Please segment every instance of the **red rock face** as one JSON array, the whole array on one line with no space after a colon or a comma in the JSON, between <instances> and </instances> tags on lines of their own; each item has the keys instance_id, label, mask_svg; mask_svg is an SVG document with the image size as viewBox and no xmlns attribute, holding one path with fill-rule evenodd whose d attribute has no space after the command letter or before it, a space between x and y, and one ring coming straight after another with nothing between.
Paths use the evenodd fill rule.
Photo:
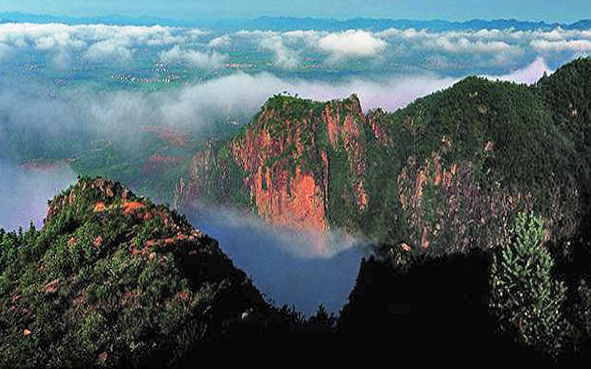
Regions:
<instances>
[{"instance_id":1,"label":"red rock face","mask_svg":"<svg viewBox=\"0 0 591 369\"><path fill-rule=\"evenodd\" d=\"M270 110L263 114L255 129L248 130L244 138L233 142L230 149L231 156L248 175L245 182L246 189L255 205L260 217L274 224L299 228L312 228L324 230L328 229L328 224L325 212L325 192L322 181L318 180L312 172L295 163L302 160L305 148L302 142L302 132L311 129L312 122L308 120L297 122L286 120L280 122L284 125L281 132L274 132L273 138L269 132L270 122L282 119Z\"/></svg>"},{"instance_id":2,"label":"red rock face","mask_svg":"<svg viewBox=\"0 0 591 369\"><path fill-rule=\"evenodd\" d=\"M263 218L275 224L283 226L292 226L300 228L328 229L324 208L324 201L321 190L317 184L312 174L308 173L302 173L300 167L296 168L293 177L283 170L275 171L276 175L280 180L275 184L271 179L271 171L259 167L251 187L251 192L255 200L259 215ZM266 175L261 175L264 170ZM264 181L266 189L263 188Z\"/></svg>"},{"instance_id":3,"label":"red rock face","mask_svg":"<svg viewBox=\"0 0 591 369\"><path fill-rule=\"evenodd\" d=\"M195 155L191 161L189 170L189 174L190 178L194 179L191 184L192 190L196 196L197 195L201 194L203 182L199 180L201 178L207 175L210 171L215 162L214 154L211 146L208 145L205 150L199 152ZM180 183L179 186L181 186L180 191L185 192L184 183Z\"/></svg>"},{"instance_id":4,"label":"red rock face","mask_svg":"<svg viewBox=\"0 0 591 369\"><path fill-rule=\"evenodd\" d=\"M344 151L347 155L352 192L346 196L353 198L360 209L365 209L369 200L362 177L365 171L365 156L362 132L366 123L358 98L354 96L346 100L329 102L323 105L319 115L310 111L292 118L291 113L292 106L288 105L280 109L265 107L257 119L242 135L229 142L226 147L233 162L245 173L244 188L260 217L272 224L305 229L328 230L330 226L327 212L329 201L329 174L333 159L330 152L337 150ZM207 190L207 186L203 180L213 170L217 159L214 150L210 147L195 155L191 163L189 184L179 183L180 190L185 193L183 202L202 198ZM226 199L217 199L223 203Z\"/></svg>"}]
</instances>

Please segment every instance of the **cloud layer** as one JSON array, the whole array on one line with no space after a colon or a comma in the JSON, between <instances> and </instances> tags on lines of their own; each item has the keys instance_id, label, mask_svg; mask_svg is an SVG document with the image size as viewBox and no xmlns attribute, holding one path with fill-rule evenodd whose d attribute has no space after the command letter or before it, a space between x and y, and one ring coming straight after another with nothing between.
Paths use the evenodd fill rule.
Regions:
<instances>
[{"instance_id":1,"label":"cloud layer","mask_svg":"<svg viewBox=\"0 0 591 369\"><path fill-rule=\"evenodd\" d=\"M203 127L234 120L244 123L249 121L270 96L286 91L294 95L322 101L346 97L354 93L358 95L365 111L377 108L394 111L416 99L452 85L460 79L430 73L357 78L349 78L336 82L277 76L269 73L247 74L242 71L233 74L178 88L150 92L134 90L101 90L89 86L68 88L55 91L32 83L20 85L6 81L0 85L0 145L8 146L11 132L26 132L39 140L36 147L41 155L45 146L49 152L62 137L109 136L113 139L133 141L143 126L161 125L180 128L196 133ZM545 73L551 72L544 59L540 58L521 69L509 70L506 74L491 75L487 78L505 80L523 83L534 83ZM72 142L68 147L74 148L78 142ZM66 155L76 155L74 151Z\"/></svg>"},{"instance_id":2,"label":"cloud layer","mask_svg":"<svg viewBox=\"0 0 591 369\"><path fill-rule=\"evenodd\" d=\"M43 51L55 54L55 61L65 60L64 55L71 55L78 54L90 61L124 61L129 60L138 48L164 46L179 43L188 43L200 36L195 31L179 33L173 28L156 26L150 27L131 26L79 25L73 26L62 24L19 24L8 23L0 25L0 49L5 48Z\"/></svg>"},{"instance_id":3,"label":"cloud layer","mask_svg":"<svg viewBox=\"0 0 591 369\"><path fill-rule=\"evenodd\" d=\"M335 61L351 57L373 57L377 55L385 49L387 45L386 41L380 38L375 36L368 32L360 30L351 30L345 32L329 34L321 38L318 42L318 48L323 51L329 54L331 58Z\"/></svg>"},{"instance_id":4,"label":"cloud layer","mask_svg":"<svg viewBox=\"0 0 591 369\"><path fill-rule=\"evenodd\" d=\"M488 30L433 32L411 29L390 29L379 32L352 30L342 32L306 31L275 32L271 31L242 31L225 34L216 34L197 29L163 27L45 24L0 24L0 58L5 60L20 50L49 53L56 66L65 68L77 61L96 63L104 61L125 63L135 58L152 58L154 62L161 58L166 62L183 63L208 70L224 68L228 62L238 62L247 51L257 50L270 53L270 66L284 70L293 70L310 65L309 60L315 60L317 65L331 68L349 66L351 61L361 61L371 69L383 70L395 65L419 65L432 69L462 68L467 65L484 68L516 68L541 56L548 60L563 60L591 52L591 30L566 30L559 28L549 31ZM267 66L262 60L254 63L261 67ZM146 49L154 51L150 53L139 52Z\"/></svg>"},{"instance_id":5,"label":"cloud layer","mask_svg":"<svg viewBox=\"0 0 591 369\"><path fill-rule=\"evenodd\" d=\"M230 57L226 54L220 54L214 51L205 52L189 49L183 49L178 46L174 46L171 50L160 52L160 59L165 62L177 62L184 63L199 68L211 70L224 67Z\"/></svg>"}]
</instances>

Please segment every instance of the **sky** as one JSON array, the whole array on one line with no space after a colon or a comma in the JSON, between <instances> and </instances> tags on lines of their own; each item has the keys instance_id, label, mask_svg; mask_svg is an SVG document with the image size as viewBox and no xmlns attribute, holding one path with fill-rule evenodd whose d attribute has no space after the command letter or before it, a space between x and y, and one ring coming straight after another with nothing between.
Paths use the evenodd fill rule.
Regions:
<instances>
[{"instance_id":1,"label":"sky","mask_svg":"<svg viewBox=\"0 0 591 369\"><path fill-rule=\"evenodd\" d=\"M115 14L127 16L155 16L187 20L194 20L202 18L252 18L263 16L329 17L342 19L360 17L403 19L435 19L456 20L513 18L521 20L556 22L572 22L586 18L591 18L591 0L406 0L300 0L294 1L274 0L101 0L2 0L0 4L0 11L18 11L39 14L82 16L111 15Z\"/></svg>"}]
</instances>

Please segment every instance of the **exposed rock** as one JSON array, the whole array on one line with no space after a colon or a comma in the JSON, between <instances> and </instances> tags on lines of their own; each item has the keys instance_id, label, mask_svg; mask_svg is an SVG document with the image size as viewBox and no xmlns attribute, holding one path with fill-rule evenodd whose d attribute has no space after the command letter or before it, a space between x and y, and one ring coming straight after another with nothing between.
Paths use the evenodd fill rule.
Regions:
<instances>
[{"instance_id":1,"label":"exposed rock","mask_svg":"<svg viewBox=\"0 0 591 369\"><path fill-rule=\"evenodd\" d=\"M52 293L56 292L59 286L60 280L58 279L56 279L50 282L45 285L45 292L48 293Z\"/></svg>"},{"instance_id":2,"label":"exposed rock","mask_svg":"<svg viewBox=\"0 0 591 369\"><path fill-rule=\"evenodd\" d=\"M211 145L195 155L191 163L189 190L182 184L176 194L184 192L185 196L182 202L201 201L208 198L215 203L227 204L229 192L236 191L247 192L249 204L260 217L273 224L326 230L331 227L328 211L331 203L352 200L361 212L370 201L363 178L366 168L363 138L365 133L366 120L357 97L353 95L349 99L328 102L318 107L318 115L312 112L311 105L298 115L292 112L300 102L287 100L283 103L279 97L267 104L256 119L244 133L216 151ZM329 180L336 154L345 156L351 185L351 191L340 193L331 192ZM222 189L220 195L210 197L212 184ZM214 169L222 172L214 184L210 182ZM223 151L228 151L228 158L219 157ZM283 104L281 109L274 107L278 102ZM324 138L329 147L322 145ZM242 182L244 186L232 187ZM235 177L242 172L242 178Z\"/></svg>"}]
</instances>

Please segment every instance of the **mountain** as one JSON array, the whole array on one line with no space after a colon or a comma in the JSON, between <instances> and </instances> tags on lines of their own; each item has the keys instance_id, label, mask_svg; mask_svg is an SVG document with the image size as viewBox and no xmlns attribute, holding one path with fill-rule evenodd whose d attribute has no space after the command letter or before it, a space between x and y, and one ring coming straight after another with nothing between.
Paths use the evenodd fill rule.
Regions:
<instances>
[{"instance_id":1,"label":"mountain","mask_svg":"<svg viewBox=\"0 0 591 369\"><path fill-rule=\"evenodd\" d=\"M587 29L591 28L591 20L587 19L582 19L584 20L581 20L569 25L565 25L565 27L563 28L570 29L576 29L580 30L583 29Z\"/></svg>"},{"instance_id":2,"label":"mountain","mask_svg":"<svg viewBox=\"0 0 591 369\"><path fill-rule=\"evenodd\" d=\"M548 220L552 240L568 238L575 232L589 201L589 121L591 58L571 62L533 86L468 77L450 88L418 100L391 114L380 109L364 114L357 96L325 103L278 95L271 98L249 124L227 142L211 144L192 159L189 171L177 187L176 196L182 206L194 202L239 207L256 214L271 223L324 230L337 228L364 235L385 243L432 251L470 248L475 245L488 248L505 243L513 217L520 211L532 210Z\"/></svg>"},{"instance_id":3,"label":"mountain","mask_svg":"<svg viewBox=\"0 0 591 369\"><path fill-rule=\"evenodd\" d=\"M560 131L564 132L568 144L572 146L576 154L568 158L573 168L579 180L579 187L585 206L591 203L591 189L589 185L591 181L590 165L591 161L591 82L589 78L591 74L591 59L586 58L576 60L561 68L551 76L542 78L535 87L550 112L554 123Z\"/></svg>"},{"instance_id":4,"label":"mountain","mask_svg":"<svg viewBox=\"0 0 591 369\"><path fill-rule=\"evenodd\" d=\"M342 31L352 29L364 29L374 31L382 31L390 28L405 29L423 29L436 32L460 30L501 29L530 30L550 30L559 27L571 29L588 29L588 21L583 20L577 23L569 24L523 21L512 19L482 20L478 19L460 22L456 21L436 20L381 19L363 18L356 18L344 20L339 20L327 18L268 17L261 17L253 20L244 22L243 28L253 30L293 31L298 30L313 30Z\"/></svg>"},{"instance_id":5,"label":"mountain","mask_svg":"<svg viewBox=\"0 0 591 369\"><path fill-rule=\"evenodd\" d=\"M3 23L61 23L74 25L81 24L99 24L122 25L153 26L151 25L164 25L174 27L187 27L194 26L196 22L190 22L158 17L133 17L117 15L106 15L90 17L73 17L56 15L42 14L35 14L19 12L0 12L0 17Z\"/></svg>"},{"instance_id":6,"label":"mountain","mask_svg":"<svg viewBox=\"0 0 591 369\"><path fill-rule=\"evenodd\" d=\"M219 248L217 242L189 225L184 217L146 199L138 197L118 183L102 179L83 178L50 201L43 229L7 233L0 229L0 331L0 366L10 368L58 367L63 368L118 367L162 367L178 364L207 343L265 332L293 332L293 316L270 306L247 277Z\"/></svg>"},{"instance_id":7,"label":"mountain","mask_svg":"<svg viewBox=\"0 0 591 369\"><path fill-rule=\"evenodd\" d=\"M469 363L486 356L488 363L493 365L505 363L511 357L516 363L548 365L550 359L528 348L514 344L508 335L501 333L489 313L488 306L490 254L474 250L466 254L458 254L415 260L407 271L392 267L388 262L373 258L362 261L356 284L339 317L340 332L348 336L375 337L388 337L388 346L393 347L403 347L399 355L421 361ZM431 343L428 357L423 357L427 343ZM499 355L490 355L494 351Z\"/></svg>"},{"instance_id":8,"label":"mountain","mask_svg":"<svg viewBox=\"0 0 591 369\"><path fill-rule=\"evenodd\" d=\"M195 199L216 204L250 208L263 218L277 224L301 227L312 227L325 230L329 228L333 214L337 214L343 204L335 200L337 192L356 205L350 208L364 207L365 191L361 175L364 171L363 144L365 118L357 97L325 103L278 95L270 99L250 125L246 126L228 142L219 147L211 145L205 150L196 154L191 162L187 184L179 185L178 197L185 202ZM356 186L354 191L345 187L350 184ZM336 176L344 176L341 181Z\"/></svg>"},{"instance_id":9,"label":"mountain","mask_svg":"<svg viewBox=\"0 0 591 369\"><path fill-rule=\"evenodd\" d=\"M501 19L489 20L477 19L466 21L450 21L438 19L432 20L390 19L356 18L342 20L329 18L295 17L278 17L264 16L253 19L240 19L208 18L198 17L194 19L177 19L149 16L134 17L118 15L104 15L89 17L76 17L42 14L34 14L18 12L0 12L0 22L37 23L95 24L130 25L145 26L158 25L174 27L193 27L206 28L221 32L232 32L242 30L288 31L305 30L342 31L352 29L364 29L374 31L380 31L391 28L406 29L423 29L436 32L448 31L492 29L539 30L550 30L560 27L564 29L583 30L591 28L591 20L584 19L571 24L554 22L554 23L527 21L512 19Z\"/></svg>"},{"instance_id":10,"label":"mountain","mask_svg":"<svg viewBox=\"0 0 591 369\"><path fill-rule=\"evenodd\" d=\"M567 338L562 342L560 353L553 357L539 347L517 343L520 336L514 329L500 328L500 319L491 314L491 272L495 258L501 253L500 249L486 251L475 249L443 255L413 255L398 249L362 261L356 283L346 304L341 311L338 320L338 332L345 337L387 337L387 347L403 348L396 353L397 357L407 357L412 360L439 362L471 363L484 358L492 365L503 365L509 360L518 364L530 365L567 367L588 361L591 356L591 321L585 317L591 312L589 268L591 264L591 247L588 238L575 247L577 252L565 258L559 251L553 256L559 266L552 274L553 278L566 282L569 293L561 308L563 322L556 323ZM516 307L515 312L530 303L522 300L522 306ZM585 267L573 273L576 263ZM551 245L544 245L539 248L544 250L553 249ZM522 317L517 323L520 328L527 317ZM428 343L430 354L425 356L425 347ZM550 338L550 342L558 342L559 336Z\"/></svg>"}]
</instances>

